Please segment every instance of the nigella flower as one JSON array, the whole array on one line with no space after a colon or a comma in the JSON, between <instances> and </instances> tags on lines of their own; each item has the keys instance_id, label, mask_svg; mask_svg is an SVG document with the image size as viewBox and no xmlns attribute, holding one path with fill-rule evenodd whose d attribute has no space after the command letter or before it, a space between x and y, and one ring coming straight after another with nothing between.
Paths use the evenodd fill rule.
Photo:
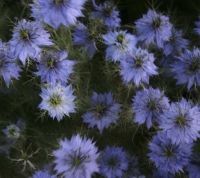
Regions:
<instances>
[{"instance_id":1,"label":"nigella flower","mask_svg":"<svg viewBox=\"0 0 200 178\"><path fill-rule=\"evenodd\" d=\"M19 66L17 64L15 58L11 52L9 50L7 44L5 44L0 41L0 77L2 77L5 82L8 88L13 79L18 79L20 75L21 74L19 74L21 70Z\"/></svg>"},{"instance_id":2,"label":"nigella flower","mask_svg":"<svg viewBox=\"0 0 200 178\"><path fill-rule=\"evenodd\" d=\"M83 16L82 12L83 6L86 0L34 0L34 2L35 3L31 4L32 10L32 15L36 20L41 21L53 27L53 28L57 28L61 26L62 25L66 26L75 25L77 21L77 18Z\"/></svg>"},{"instance_id":3,"label":"nigella flower","mask_svg":"<svg viewBox=\"0 0 200 178\"><path fill-rule=\"evenodd\" d=\"M55 84L58 82L60 82L66 84L69 79L70 75L72 74L74 65L75 63L72 61L67 59L68 55L69 54L65 51L46 51L42 53L39 58L39 63L37 66L37 70L36 75L41 77L41 81L44 82L46 82L50 84Z\"/></svg>"},{"instance_id":4,"label":"nigella flower","mask_svg":"<svg viewBox=\"0 0 200 178\"><path fill-rule=\"evenodd\" d=\"M84 46L84 47L86 50L90 58L92 58L94 55L97 49L96 47L95 40L93 39L86 26L80 23L79 23L76 28L73 34L73 41L75 45L77 45Z\"/></svg>"},{"instance_id":5,"label":"nigella flower","mask_svg":"<svg viewBox=\"0 0 200 178\"><path fill-rule=\"evenodd\" d=\"M200 126L200 121L199 123L200 113L199 109L197 106L193 106L193 104L189 102L184 99L180 100L182 101L176 102L171 104L168 111L164 112L160 117L160 128L165 132L166 132L167 137L172 140L173 143L182 143L180 142L190 143L197 139L200 135L199 136Z\"/></svg>"},{"instance_id":6,"label":"nigella flower","mask_svg":"<svg viewBox=\"0 0 200 178\"><path fill-rule=\"evenodd\" d=\"M41 171L37 171L33 174L32 178L56 178L56 177L52 175L47 171L39 170Z\"/></svg>"},{"instance_id":7,"label":"nigella flower","mask_svg":"<svg viewBox=\"0 0 200 178\"><path fill-rule=\"evenodd\" d=\"M75 135L69 140L70 139L65 139L60 141L60 148L53 152L54 157L55 155L55 161L54 159L55 165L55 169L57 173L57 175L60 175L65 178L91 178L93 173L100 171L98 166L97 161L99 154L94 142L93 143L91 139L84 138L86 137L81 138L80 135Z\"/></svg>"},{"instance_id":8,"label":"nigella flower","mask_svg":"<svg viewBox=\"0 0 200 178\"><path fill-rule=\"evenodd\" d=\"M171 55L178 55L184 50L188 47L189 43L189 41L188 40L183 38L183 34L182 31L178 30L177 30L174 28L172 28L172 34L169 40L170 41L168 41L164 44L163 51L166 56Z\"/></svg>"},{"instance_id":9,"label":"nigella flower","mask_svg":"<svg viewBox=\"0 0 200 178\"><path fill-rule=\"evenodd\" d=\"M59 84L55 84L57 85L48 86L47 88L42 88L42 91L40 95L42 99L42 101L39 106L40 109L48 112L48 113L54 120L55 118L59 121L62 120L65 115L69 116L70 113L74 113L75 111L75 102L74 104L75 96L73 95L73 91L71 85L65 87Z\"/></svg>"},{"instance_id":10,"label":"nigella flower","mask_svg":"<svg viewBox=\"0 0 200 178\"><path fill-rule=\"evenodd\" d=\"M133 50L136 46L137 41L135 36L130 34L125 31L109 31L107 34L103 35L104 43L108 46L106 50L106 59L109 60L116 62L116 61L120 61L120 59L124 57L127 53Z\"/></svg>"},{"instance_id":11,"label":"nigella flower","mask_svg":"<svg viewBox=\"0 0 200 178\"><path fill-rule=\"evenodd\" d=\"M192 154L192 155L189 165L187 166L187 170L189 174L189 178L199 178L200 172L200 151L199 153L196 153Z\"/></svg>"},{"instance_id":12,"label":"nigella flower","mask_svg":"<svg viewBox=\"0 0 200 178\"><path fill-rule=\"evenodd\" d=\"M160 48L162 48L164 43L170 39L171 35L172 28L172 24L169 22L169 18L168 17L156 12L157 11L152 10L148 10L147 14L143 15L143 17L135 22L139 41L144 41L146 45L154 44L158 46Z\"/></svg>"},{"instance_id":13,"label":"nigella flower","mask_svg":"<svg viewBox=\"0 0 200 178\"><path fill-rule=\"evenodd\" d=\"M91 108L82 116L83 118L83 122L88 124L89 126L93 128L96 127L99 129L100 133L102 133L104 129L109 127L112 124L116 123L119 118L120 108L120 104L117 103L114 99L112 94L110 93L98 94L94 92L91 98Z\"/></svg>"},{"instance_id":14,"label":"nigella flower","mask_svg":"<svg viewBox=\"0 0 200 178\"><path fill-rule=\"evenodd\" d=\"M112 2L105 2L102 4L97 5L95 2L95 0L93 0L93 3L95 10L96 11L92 12L92 18L99 19L101 19L106 26L111 29L116 28L120 26L121 20L119 17L119 12L116 7Z\"/></svg>"},{"instance_id":15,"label":"nigella flower","mask_svg":"<svg viewBox=\"0 0 200 178\"><path fill-rule=\"evenodd\" d=\"M194 32L195 30L196 34L200 35L200 18L199 16L198 21L195 22L196 28L195 26Z\"/></svg>"},{"instance_id":16,"label":"nigella flower","mask_svg":"<svg viewBox=\"0 0 200 178\"><path fill-rule=\"evenodd\" d=\"M33 59L37 58L39 54L41 51L41 47L43 46L47 46L52 45L52 43L50 39L50 35L47 31L43 29L42 25L38 22L35 22L27 21L23 19L24 20L19 21L15 28L14 27L12 39L9 41L11 51L15 54L17 58L19 58L22 63L25 64L25 63L28 58L32 58Z\"/></svg>"},{"instance_id":17,"label":"nigella flower","mask_svg":"<svg viewBox=\"0 0 200 178\"><path fill-rule=\"evenodd\" d=\"M155 135L149 145L149 148L150 152L148 155L151 161L153 161L157 169L161 172L163 172L163 175L171 173L172 174L179 173L177 172L183 171L183 167L187 165L189 162L189 158L191 154L191 144L186 144L182 143L176 144L171 141L172 140L168 138L165 133L161 133L159 132L156 136Z\"/></svg>"},{"instance_id":18,"label":"nigella flower","mask_svg":"<svg viewBox=\"0 0 200 178\"><path fill-rule=\"evenodd\" d=\"M160 115L164 113L163 112L167 111L169 107L169 101L167 97L165 96L163 91L161 91L158 89L148 88L150 89L145 89L141 91L138 91L133 99L133 103L132 108L135 115L134 121L139 124L141 124L145 123L147 126L147 128L150 128L155 122L158 123L160 119Z\"/></svg>"},{"instance_id":19,"label":"nigella flower","mask_svg":"<svg viewBox=\"0 0 200 178\"><path fill-rule=\"evenodd\" d=\"M176 75L174 76L177 81L177 84L183 84L187 85L188 90L192 88L192 86L200 86L200 50L199 48L195 48L191 51L189 50L185 50L174 64L172 64L172 72Z\"/></svg>"},{"instance_id":20,"label":"nigella flower","mask_svg":"<svg viewBox=\"0 0 200 178\"><path fill-rule=\"evenodd\" d=\"M157 68L154 63L154 61L155 59L153 54L147 52L149 51L140 48L129 52L124 59L120 61L120 73L122 77L123 80L127 83L133 83L137 86L138 86L142 83L150 84L149 83L149 77L158 74L157 72Z\"/></svg>"},{"instance_id":21,"label":"nigella flower","mask_svg":"<svg viewBox=\"0 0 200 178\"><path fill-rule=\"evenodd\" d=\"M120 147L113 147L115 146L109 147L109 146L105 148L100 155L99 161L100 169L100 174L101 174L107 178L111 178L122 177L125 171L127 171L128 167L128 156L124 150Z\"/></svg>"}]
</instances>

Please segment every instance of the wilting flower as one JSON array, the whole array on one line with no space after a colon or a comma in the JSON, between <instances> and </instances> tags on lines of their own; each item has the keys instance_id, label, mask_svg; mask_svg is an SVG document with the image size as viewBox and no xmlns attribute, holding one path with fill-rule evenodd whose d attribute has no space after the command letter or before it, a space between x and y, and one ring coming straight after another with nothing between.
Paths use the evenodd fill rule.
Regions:
<instances>
[{"instance_id":1,"label":"wilting flower","mask_svg":"<svg viewBox=\"0 0 200 178\"><path fill-rule=\"evenodd\" d=\"M65 178L91 178L92 174L99 171L97 161L99 154L98 155L98 150L92 140L85 138L81 138L80 135L74 135L70 140L66 139L60 141L60 148L53 152L53 154L55 157L55 169L58 175L60 175Z\"/></svg>"},{"instance_id":2,"label":"wilting flower","mask_svg":"<svg viewBox=\"0 0 200 178\"><path fill-rule=\"evenodd\" d=\"M9 50L7 44L5 44L0 41L0 77L2 77L5 82L8 88L13 79L17 79L19 78L19 74L21 70L19 66L17 64L15 58L11 52Z\"/></svg>"},{"instance_id":3,"label":"wilting flower","mask_svg":"<svg viewBox=\"0 0 200 178\"><path fill-rule=\"evenodd\" d=\"M157 11L152 10L148 10L147 14L143 15L143 17L135 22L139 41L144 41L146 45L154 44L158 46L160 48L162 48L165 42L170 40L172 28L172 24L169 22L169 18L168 17L156 12Z\"/></svg>"},{"instance_id":4,"label":"wilting flower","mask_svg":"<svg viewBox=\"0 0 200 178\"><path fill-rule=\"evenodd\" d=\"M95 0L93 0L93 3L95 10L96 11L92 12L92 18L94 18L101 19L106 26L111 29L115 28L120 26L121 20L119 17L119 12L116 7L112 2L105 2L102 4L97 5L95 2Z\"/></svg>"},{"instance_id":5,"label":"wilting flower","mask_svg":"<svg viewBox=\"0 0 200 178\"><path fill-rule=\"evenodd\" d=\"M120 104L117 103L114 99L112 94L110 93L98 94L94 92L91 98L91 108L82 116L83 118L83 122L88 124L89 126L93 128L96 127L99 129L100 133L102 133L104 129L109 127L112 124L116 123L119 118L119 114L121 110L120 108Z\"/></svg>"},{"instance_id":6,"label":"wilting flower","mask_svg":"<svg viewBox=\"0 0 200 178\"><path fill-rule=\"evenodd\" d=\"M142 83L150 84L149 83L149 77L158 74L157 72L157 68L154 63L155 57L154 59L154 55L150 53L146 50L139 48L128 53L124 59L120 61L120 73L122 77L123 81L124 81L127 83L133 83L137 86L138 86Z\"/></svg>"},{"instance_id":7,"label":"wilting flower","mask_svg":"<svg viewBox=\"0 0 200 178\"><path fill-rule=\"evenodd\" d=\"M57 178L55 176L51 175L48 171L44 171L40 170L41 171L37 171L33 174L32 178Z\"/></svg>"},{"instance_id":8,"label":"wilting flower","mask_svg":"<svg viewBox=\"0 0 200 178\"><path fill-rule=\"evenodd\" d=\"M189 43L189 41L188 40L183 38L183 34L182 31L178 30L177 30L174 28L172 28L172 34L169 40L170 41L168 41L164 44L163 51L166 56L173 55L177 55L179 54L188 47Z\"/></svg>"},{"instance_id":9,"label":"wilting flower","mask_svg":"<svg viewBox=\"0 0 200 178\"><path fill-rule=\"evenodd\" d=\"M150 152L148 155L151 161L153 161L157 169L161 172L163 172L164 175L169 173L174 174L180 172L178 171L183 171L183 167L187 165L189 162L189 158L191 154L191 144L186 144L182 143L176 144L171 141L172 140L168 138L165 133L158 133L157 135L153 137L152 141L150 142L149 147Z\"/></svg>"},{"instance_id":10,"label":"wilting flower","mask_svg":"<svg viewBox=\"0 0 200 178\"><path fill-rule=\"evenodd\" d=\"M88 30L86 26L80 23L79 23L76 28L73 34L73 41L75 45L77 45L84 46L84 47L86 50L90 58L92 58L93 57L95 53L97 48L96 47L95 41L91 36L91 35Z\"/></svg>"},{"instance_id":11,"label":"wilting flower","mask_svg":"<svg viewBox=\"0 0 200 178\"><path fill-rule=\"evenodd\" d=\"M174 64L172 64L172 72L176 75L174 76L177 81L177 84L183 84L187 85L188 90L192 88L192 86L200 86L200 50L199 48L195 48L191 51L189 50L185 50L184 54L183 52L182 54Z\"/></svg>"},{"instance_id":12,"label":"wilting flower","mask_svg":"<svg viewBox=\"0 0 200 178\"><path fill-rule=\"evenodd\" d=\"M103 34L104 43L108 46L106 50L106 59L108 60L115 61L113 62L119 61L129 52L133 50L136 46L137 41L135 36L130 34L125 31L111 31L104 35Z\"/></svg>"},{"instance_id":13,"label":"wilting flower","mask_svg":"<svg viewBox=\"0 0 200 178\"><path fill-rule=\"evenodd\" d=\"M29 58L36 59L41 51L41 47L43 46L47 46L52 45L52 43L50 39L50 35L48 32L44 30L42 26L39 22L35 22L27 21L23 19L24 20L19 21L17 25L15 27L13 31L13 34L12 38L9 43L10 45L10 50L15 54L17 58L19 58L22 63L25 64L26 60Z\"/></svg>"},{"instance_id":14,"label":"wilting flower","mask_svg":"<svg viewBox=\"0 0 200 178\"><path fill-rule=\"evenodd\" d=\"M99 161L100 169L100 174L101 174L107 178L111 178L122 177L125 171L127 171L128 167L128 156L124 150L120 147L106 147L102 152L100 155Z\"/></svg>"},{"instance_id":15,"label":"wilting flower","mask_svg":"<svg viewBox=\"0 0 200 178\"><path fill-rule=\"evenodd\" d=\"M42 91L40 95L42 99L42 101L39 106L40 109L48 112L48 113L54 120L55 118L59 121L62 120L65 115L69 116L70 113L74 113L75 111L75 102L74 104L75 96L73 95L73 91L71 85L65 87L60 85L61 84L56 84L58 85L53 85L46 88L42 88Z\"/></svg>"},{"instance_id":16,"label":"wilting flower","mask_svg":"<svg viewBox=\"0 0 200 178\"><path fill-rule=\"evenodd\" d=\"M139 124L141 124L145 123L147 126L147 128L150 128L155 122L158 123L160 119L161 114L163 114L163 112L167 111L169 107L169 101L167 97L165 96L163 91L161 91L158 89L148 88L150 89L145 89L141 91L138 91L133 99L133 103L132 107L133 111L135 114L134 121Z\"/></svg>"},{"instance_id":17,"label":"wilting flower","mask_svg":"<svg viewBox=\"0 0 200 178\"><path fill-rule=\"evenodd\" d=\"M37 66L38 72L37 70L36 75L41 77L41 81L44 82L46 82L50 84L55 84L58 82L65 84L68 82L70 75L73 71L73 67L75 63L75 62L72 61L67 59L68 55L69 54L65 51L59 51L55 52L51 51L46 51L41 54L39 59L39 63Z\"/></svg>"},{"instance_id":18,"label":"wilting flower","mask_svg":"<svg viewBox=\"0 0 200 178\"><path fill-rule=\"evenodd\" d=\"M200 126L200 119L199 121L200 116L200 112L198 107L189 102L184 99L180 100L182 101L176 102L171 104L168 111L164 112L160 117L160 128L165 132L167 137L172 140L173 143L190 143L197 139L200 135L199 136Z\"/></svg>"},{"instance_id":19,"label":"wilting flower","mask_svg":"<svg viewBox=\"0 0 200 178\"><path fill-rule=\"evenodd\" d=\"M34 2L35 3L31 4L32 10L32 15L36 20L41 21L53 27L53 28L57 28L61 26L62 25L66 26L75 25L77 21L77 18L83 16L82 12L83 6L86 0L34 0Z\"/></svg>"}]
</instances>

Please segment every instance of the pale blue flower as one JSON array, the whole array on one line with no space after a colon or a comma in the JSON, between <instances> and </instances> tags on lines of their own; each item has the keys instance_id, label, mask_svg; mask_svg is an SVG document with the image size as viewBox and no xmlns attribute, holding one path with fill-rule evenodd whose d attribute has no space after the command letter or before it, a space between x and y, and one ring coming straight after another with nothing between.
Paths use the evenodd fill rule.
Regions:
<instances>
[{"instance_id":1,"label":"pale blue flower","mask_svg":"<svg viewBox=\"0 0 200 178\"><path fill-rule=\"evenodd\" d=\"M53 152L53 154L55 158L54 162L55 164L55 171L64 178L91 178L93 173L98 172L99 168L97 162L98 156L99 156L97 147L96 147L94 142L90 139L88 139L85 137L81 138L80 135L74 135L70 140L65 138L66 139L61 140L59 144L59 148Z\"/></svg>"}]
</instances>

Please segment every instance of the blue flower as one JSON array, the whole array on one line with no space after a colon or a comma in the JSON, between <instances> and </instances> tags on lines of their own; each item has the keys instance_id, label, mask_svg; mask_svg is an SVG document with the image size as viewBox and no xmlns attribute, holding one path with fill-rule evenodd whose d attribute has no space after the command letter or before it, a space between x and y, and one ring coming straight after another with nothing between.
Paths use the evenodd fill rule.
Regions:
<instances>
[{"instance_id":1,"label":"blue flower","mask_svg":"<svg viewBox=\"0 0 200 178\"><path fill-rule=\"evenodd\" d=\"M165 42L170 40L172 28L172 26L170 22L168 17L156 12L157 11L152 10L148 10L147 14L143 15L143 17L135 22L138 36L138 40L143 42L147 45L153 44L160 48L162 48Z\"/></svg>"},{"instance_id":2,"label":"blue flower","mask_svg":"<svg viewBox=\"0 0 200 178\"><path fill-rule=\"evenodd\" d=\"M41 47L43 46L47 46L52 45L52 43L50 39L49 40L50 35L48 32L43 29L42 25L38 22L33 22L24 20L20 20L17 25L14 29L12 38L9 43L10 47L10 50L15 54L17 58L19 58L22 63L25 64L26 60L29 58L36 59L41 51Z\"/></svg>"},{"instance_id":3,"label":"blue flower","mask_svg":"<svg viewBox=\"0 0 200 178\"><path fill-rule=\"evenodd\" d=\"M191 144L186 144L182 143L176 144L171 141L171 139L168 139L168 138L165 133L158 133L157 135L153 137L152 141L150 142L149 147L150 152L148 155L151 161L153 161L156 167L159 171L160 172L164 174L164 175L169 173L173 174L183 171L183 167L187 165L189 162L189 158L191 154Z\"/></svg>"},{"instance_id":4,"label":"blue flower","mask_svg":"<svg viewBox=\"0 0 200 178\"><path fill-rule=\"evenodd\" d=\"M34 2L35 3L31 4L32 10L32 15L36 20L41 21L51 26L56 29L62 25L66 26L75 25L77 21L77 18L83 16L82 12L83 6L86 0L34 0Z\"/></svg>"},{"instance_id":5,"label":"blue flower","mask_svg":"<svg viewBox=\"0 0 200 178\"><path fill-rule=\"evenodd\" d=\"M172 64L172 72L176 75L174 76L177 81L177 84L183 84L187 85L188 90L192 88L194 86L200 86L200 50L199 48L195 48L191 51L189 50L185 50L174 64Z\"/></svg>"},{"instance_id":6,"label":"blue flower","mask_svg":"<svg viewBox=\"0 0 200 178\"><path fill-rule=\"evenodd\" d=\"M37 70L36 75L41 77L42 82L46 82L53 85L57 83L58 82L65 84L68 82L69 78L73 71L73 67L75 63L75 62L68 60L67 61L68 53L65 51L46 51L42 53L39 58L39 63L37 66Z\"/></svg>"},{"instance_id":7,"label":"blue flower","mask_svg":"<svg viewBox=\"0 0 200 178\"><path fill-rule=\"evenodd\" d=\"M75 111L75 102L74 104L75 96L73 95L73 91L71 85L65 87L59 84L55 84L57 85L48 86L47 88L42 88L42 91L40 95L42 99L42 101L39 106L40 109L48 112L48 113L54 120L55 118L59 121L62 120L65 115L68 116L69 116L70 113L74 113Z\"/></svg>"},{"instance_id":8,"label":"blue flower","mask_svg":"<svg viewBox=\"0 0 200 178\"><path fill-rule=\"evenodd\" d=\"M148 84L149 84L149 77L158 74L157 72L157 68L154 63L154 61L155 59L153 54L149 53L148 52L147 50L139 48L128 53L124 59L120 61L120 73L122 77L123 81L124 81L127 83L133 83L137 86L138 86L143 83Z\"/></svg>"},{"instance_id":9,"label":"blue flower","mask_svg":"<svg viewBox=\"0 0 200 178\"><path fill-rule=\"evenodd\" d=\"M148 129L149 128L154 124L152 123L158 123L160 119L161 114L163 114L163 112L167 111L169 107L169 101L167 97L165 96L163 91L161 91L158 89L148 88L150 89L145 89L141 91L138 91L133 99L132 109L135 114L134 121L139 124L141 124L145 123Z\"/></svg>"},{"instance_id":10,"label":"blue flower","mask_svg":"<svg viewBox=\"0 0 200 178\"><path fill-rule=\"evenodd\" d=\"M7 45L8 44L5 44L0 41L0 77L2 77L6 84L8 88L13 79L18 79L20 75L21 70L19 66L17 64L14 56L10 51Z\"/></svg>"},{"instance_id":11,"label":"blue flower","mask_svg":"<svg viewBox=\"0 0 200 178\"><path fill-rule=\"evenodd\" d=\"M190 162L187 167L187 170L189 174L189 178L199 178L200 172L200 151L199 153L197 152L196 154L196 152L192 154Z\"/></svg>"},{"instance_id":12,"label":"blue flower","mask_svg":"<svg viewBox=\"0 0 200 178\"><path fill-rule=\"evenodd\" d=\"M106 147L102 152L100 155L99 161L100 169L100 174L101 174L107 178L111 178L122 177L125 171L127 171L128 167L128 156L124 150L120 147Z\"/></svg>"},{"instance_id":13,"label":"blue flower","mask_svg":"<svg viewBox=\"0 0 200 178\"><path fill-rule=\"evenodd\" d=\"M77 45L84 46L84 47L86 50L90 58L92 58L94 55L97 49L95 42L95 41L90 35L88 30L86 26L80 23L79 23L76 28L73 34L73 41L75 45Z\"/></svg>"},{"instance_id":14,"label":"blue flower","mask_svg":"<svg viewBox=\"0 0 200 178\"><path fill-rule=\"evenodd\" d=\"M117 103L114 99L111 93L98 94L94 92L91 98L91 108L82 116L83 120L83 122L88 124L91 128L97 127L99 129L100 133L102 133L104 129L109 127L112 124L116 123L119 118L119 114L121 110L120 108L120 104Z\"/></svg>"},{"instance_id":15,"label":"blue flower","mask_svg":"<svg viewBox=\"0 0 200 178\"><path fill-rule=\"evenodd\" d=\"M56 177L48 173L48 171L43 171L39 170L41 171L37 171L33 174L32 178L56 178Z\"/></svg>"},{"instance_id":16,"label":"blue flower","mask_svg":"<svg viewBox=\"0 0 200 178\"><path fill-rule=\"evenodd\" d=\"M182 143L180 142L190 143L197 139L200 135L199 136L200 126L200 121L199 123L200 113L199 109L197 106L193 106L192 103L189 102L184 99L182 99L182 100L178 102L172 103L171 104L168 111L164 112L160 117L160 128L165 132L166 132L167 137L172 140L173 143Z\"/></svg>"},{"instance_id":17,"label":"blue flower","mask_svg":"<svg viewBox=\"0 0 200 178\"><path fill-rule=\"evenodd\" d=\"M69 140L70 139L65 139L60 141L60 148L53 152L53 154L55 157L54 164L55 162L55 171L56 171L58 175L60 175L65 178L91 178L92 174L99 171L99 167L98 166L97 161L99 154L94 142L91 142L93 141L84 137L82 138L81 139L80 135L75 135Z\"/></svg>"},{"instance_id":18,"label":"blue flower","mask_svg":"<svg viewBox=\"0 0 200 178\"><path fill-rule=\"evenodd\" d=\"M112 29L116 28L120 26L121 20L119 17L119 12L116 7L112 2L105 2L102 4L97 5L95 2L95 0L93 0L93 3L95 10L96 11L92 12L92 18L99 19L101 19L104 24L110 29Z\"/></svg>"},{"instance_id":19,"label":"blue flower","mask_svg":"<svg viewBox=\"0 0 200 178\"><path fill-rule=\"evenodd\" d=\"M172 28L172 34L169 40L170 41L168 41L164 44L163 51L166 56L173 55L178 55L184 50L188 47L189 43L189 41L188 40L183 38L183 34L182 31L178 30L177 30L174 28Z\"/></svg>"},{"instance_id":20,"label":"blue flower","mask_svg":"<svg viewBox=\"0 0 200 178\"><path fill-rule=\"evenodd\" d=\"M129 52L133 50L136 46L137 41L135 36L130 34L125 31L111 31L104 35L103 34L104 43L108 46L106 50L106 59L108 60L115 61L113 62L119 61Z\"/></svg>"}]
</instances>

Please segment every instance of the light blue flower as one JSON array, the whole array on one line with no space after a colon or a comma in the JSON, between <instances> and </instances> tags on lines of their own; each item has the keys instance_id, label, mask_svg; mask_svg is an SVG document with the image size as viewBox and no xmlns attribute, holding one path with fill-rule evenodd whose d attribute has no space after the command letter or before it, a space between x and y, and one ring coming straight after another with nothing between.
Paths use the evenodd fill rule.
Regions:
<instances>
[{"instance_id":1,"label":"light blue flower","mask_svg":"<svg viewBox=\"0 0 200 178\"><path fill-rule=\"evenodd\" d=\"M34 2L35 3L31 4L32 15L36 20L41 21L51 26L56 29L62 25L66 26L75 25L77 21L77 18L83 16L82 12L84 3L87 1L85 0L34 0Z\"/></svg>"},{"instance_id":2,"label":"light blue flower","mask_svg":"<svg viewBox=\"0 0 200 178\"><path fill-rule=\"evenodd\" d=\"M71 85L65 86L59 85L61 84L55 84L57 85L53 85L46 87L48 88L42 88L42 91L40 95L42 99L42 101L39 105L39 108L42 110L47 111L51 118L56 119L59 121L62 120L65 115L68 116L72 113L76 112L75 111L75 102L74 104L75 96L73 95L73 91Z\"/></svg>"},{"instance_id":3,"label":"light blue flower","mask_svg":"<svg viewBox=\"0 0 200 178\"><path fill-rule=\"evenodd\" d=\"M148 53L148 51L140 48L139 49L133 50L128 53L124 58L124 59L120 61L120 73L124 82L127 83L132 83L136 85L137 86L141 85L142 83L149 84L149 78L154 75L157 75L157 68L154 62L155 59L153 54L152 53Z\"/></svg>"},{"instance_id":4,"label":"light blue flower","mask_svg":"<svg viewBox=\"0 0 200 178\"><path fill-rule=\"evenodd\" d=\"M90 139L85 138L84 136L82 139L80 135L74 135L70 140L65 138L66 139L61 140L59 144L59 148L53 152L53 154L55 158L54 162L55 164L55 171L64 178L91 178L93 173L98 172L99 168L97 162L98 156L99 156L97 147L96 147L94 142Z\"/></svg>"},{"instance_id":5,"label":"light blue flower","mask_svg":"<svg viewBox=\"0 0 200 178\"><path fill-rule=\"evenodd\" d=\"M135 36L125 31L109 31L107 34L103 35L103 39L105 44L107 45L106 54L106 59L108 60L115 61L113 62L119 61L129 52L133 50L136 46L137 41Z\"/></svg>"},{"instance_id":6,"label":"light blue flower","mask_svg":"<svg viewBox=\"0 0 200 178\"><path fill-rule=\"evenodd\" d=\"M27 59L29 58L36 59L39 55L41 51L41 47L44 46L49 46L53 44L50 39L50 35L47 31L43 29L42 25L38 22L35 22L27 21L23 19L24 20L19 21L17 25L15 27L13 31L13 35L11 40L9 41L10 49L19 60L24 64L25 64Z\"/></svg>"}]
</instances>

